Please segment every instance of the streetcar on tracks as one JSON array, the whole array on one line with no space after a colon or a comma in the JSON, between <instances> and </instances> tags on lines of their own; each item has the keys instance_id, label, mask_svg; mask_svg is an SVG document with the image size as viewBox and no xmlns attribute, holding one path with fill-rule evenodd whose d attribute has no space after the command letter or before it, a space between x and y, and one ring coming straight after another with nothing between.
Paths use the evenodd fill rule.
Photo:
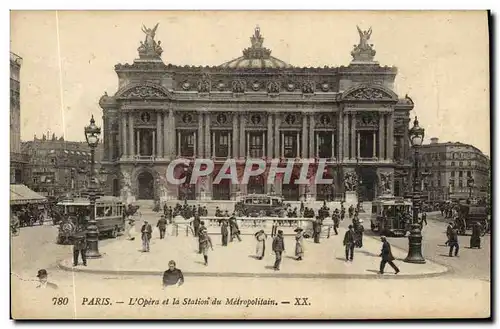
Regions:
<instances>
[{"instance_id":1,"label":"streetcar on tracks","mask_svg":"<svg viewBox=\"0 0 500 329\"><path fill-rule=\"evenodd\" d=\"M283 202L283 197L275 195L259 194L247 194L249 195L242 196L240 202L235 206L235 211L242 215L249 217L279 217L284 216L285 206Z\"/></svg>"},{"instance_id":2,"label":"streetcar on tracks","mask_svg":"<svg viewBox=\"0 0 500 329\"><path fill-rule=\"evenodd\" d=\"M125 206L119 198L108 196L103 196L96 200L95 206L91 206L89 199L85 198L80 198L64 199L57 203L57 207L59 212L63 218L60 223L57 239L57 244L66 244L70 243L75 234L86 227L91 211L94 212L99 236L106 236L114 238L125 229L125 222L124 218Z\"/></svg>"},{"instance_id":3,"label":"streetcar on tracks","mask_svg":"<svg viewBox=\"0 0 500 329\"><path fill-rule=\"evenodd\" d=\"M397 237L404 237L410 229L411 218L410 211L412 207L412 202L401 197L395 197L392 196L388 197L382 197L378 198L372 202L371 221L371 229L373 232L377 232L382 235Z\"/></svg>"}]
</instances>

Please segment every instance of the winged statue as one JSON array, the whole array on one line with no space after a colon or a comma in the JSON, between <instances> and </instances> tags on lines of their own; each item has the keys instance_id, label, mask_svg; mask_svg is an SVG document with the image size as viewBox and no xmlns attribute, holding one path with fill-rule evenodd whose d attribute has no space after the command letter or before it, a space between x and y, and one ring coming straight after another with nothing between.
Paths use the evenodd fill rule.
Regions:
<instances>
[{"instance_id":1,"label":"winged statue","mask_svg":"<svg viewBox=\"0 0 500 329\"><path fill-rule=\"evenodd\" d=\"M362 31L357 25L357 29L360 37L359 48L364 49L369 48L368 40L370 39L372 33L372 29L370 26L369 30L365 31Z\"/></svg>"},{"instance_id":2,"label":"winged statue","mask_svg":"<svg viewBox=\"0 0 500 329\"><path fill-rule=\"evenodd\" d=\"M157 23L152 29L150 28L146 28L146 27L143 23L142 28L142 30L146 35L145 43L146 47L151 48L149 49L154 49L156 43L154 39L159 23Z\"/></svg>"}]
</instances>

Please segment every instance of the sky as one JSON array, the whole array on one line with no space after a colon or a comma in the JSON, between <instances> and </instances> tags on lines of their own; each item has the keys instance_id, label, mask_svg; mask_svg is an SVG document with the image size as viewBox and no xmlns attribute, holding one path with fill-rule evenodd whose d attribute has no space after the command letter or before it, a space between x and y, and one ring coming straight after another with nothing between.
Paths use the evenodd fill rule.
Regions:
<instances>
[{"instance_id":1,"label":"sky","mask_svg":"<svg viewBox=\"0 0 500 329\"><path fill-rule=\"evenodd\" d=\"M425 128L426 142L437 136L441 142L461 142L474 145L486 154L490 155L489 53L487 15L486 11L418 11L380 12L346 11L255 11L249 12L167 11L11 11L10 50L23 58L21 73L21 140L31 140L35 134L39 137L48 131L69 140L84 141L83 129L93 113L98 124L102 126L102 112L97 101L106 92L111 95L117 91L118 79L114 70L115 63L131 63L138 57L137 48L145 38L140 26L152 27L159 22L156 39L161 41L163 49L162 59L166 64L187 65L219 65L241 55L241 51L250 45L249 39L258 24L265 39L264 46L272 50L272 55L294 66L316 67L350 65L352 48L359 40L356 24L365 30L372 26L373 33L370 40L377 52L375 58L382 66L394 66L398 68L394 91L402 97L407 93L416 104L411 117L418 115L420 125Z\"/></svg>"}]
</instances>

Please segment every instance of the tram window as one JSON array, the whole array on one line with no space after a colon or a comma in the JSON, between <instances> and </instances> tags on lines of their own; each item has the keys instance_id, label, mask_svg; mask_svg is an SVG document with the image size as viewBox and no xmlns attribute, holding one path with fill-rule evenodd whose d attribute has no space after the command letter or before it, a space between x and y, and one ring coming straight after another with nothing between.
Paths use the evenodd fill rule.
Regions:
<instances>
[{"instance_id":1,"label":"tram window","mask_svg":"<svg viewBox=\"0 0 500 329\"><path fill-rule=\"evenodd\" d=\"M97 207L96 210L96 217L104 217L104 207Z\"/></svg>"},{"instance_id":2,"label":"tram window","mask_svg":"<svg viewBox=\"0 0 500 329\"><path fill-rule=\"evenodd\" d=\"M263 203L268 205L271 204L271 200L267 199L263 200L264 202Z\"/></svg>"},{"instance_id":3,"label":"tram window","mask_svg":"<svg viewBox=\"0 0 500 329\"><path fill-rule=\"evenodd\" d=\"M245 202L247 204L252 204L253 202L253 200L251 199L246 199Z\"/></svg>"},{"instance_id":4,"label":"tram window","mask_svg":"<svg viewBox=\"0 0 500 329\"><path fill-rule=\"evenodd\" d=\"M377 207L378 206L374 205L372 207L372 214L376 214L377 212Z\"/></svg>"}]
</instances>

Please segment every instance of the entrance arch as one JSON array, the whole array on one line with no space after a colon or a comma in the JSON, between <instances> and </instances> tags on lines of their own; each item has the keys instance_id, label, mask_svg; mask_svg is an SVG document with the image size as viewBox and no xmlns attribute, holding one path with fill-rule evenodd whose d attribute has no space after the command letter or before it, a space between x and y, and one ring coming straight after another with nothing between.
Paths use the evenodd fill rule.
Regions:
<instances>
[{"instance_id":1,"label":"entrance arch","mask_svg":"<svg viewBox=\"0 0 500 329\"><path fill-rule=\"evenodd\" d=\"M300 175L300 167L297 167L293 169L295 169L292 173L290 181L282 183L282 195L284 200L287 201L299 201L300 199L300 194L299 185L295 181L299 179Z\"/></svg>"},{"instance_id":2,"label":"entrance arch","mask_svg":"<svg viewBox=\"0 0 500 329\"><path fill-rule=\"evenodd\" d=\"M138 199L141 200L153 200L154 198L154 179L153 175L149 172L148 171L144 171L139 174L137 178L138 186Z\"/></svg>"},{"instance_id":3,"label":"entrance arch","mask_svg":"<svg viewBox=\"0 0 500 329\"><path fill-rule=\"evenodd\" d=\"M369 167L361 167L358 171L358 178L359 182L358 193L358 199L362 199L359 201L371 201L375 200L378 183L378 178L377 173L375 168Z\"/></svg>"}]
</instances>

